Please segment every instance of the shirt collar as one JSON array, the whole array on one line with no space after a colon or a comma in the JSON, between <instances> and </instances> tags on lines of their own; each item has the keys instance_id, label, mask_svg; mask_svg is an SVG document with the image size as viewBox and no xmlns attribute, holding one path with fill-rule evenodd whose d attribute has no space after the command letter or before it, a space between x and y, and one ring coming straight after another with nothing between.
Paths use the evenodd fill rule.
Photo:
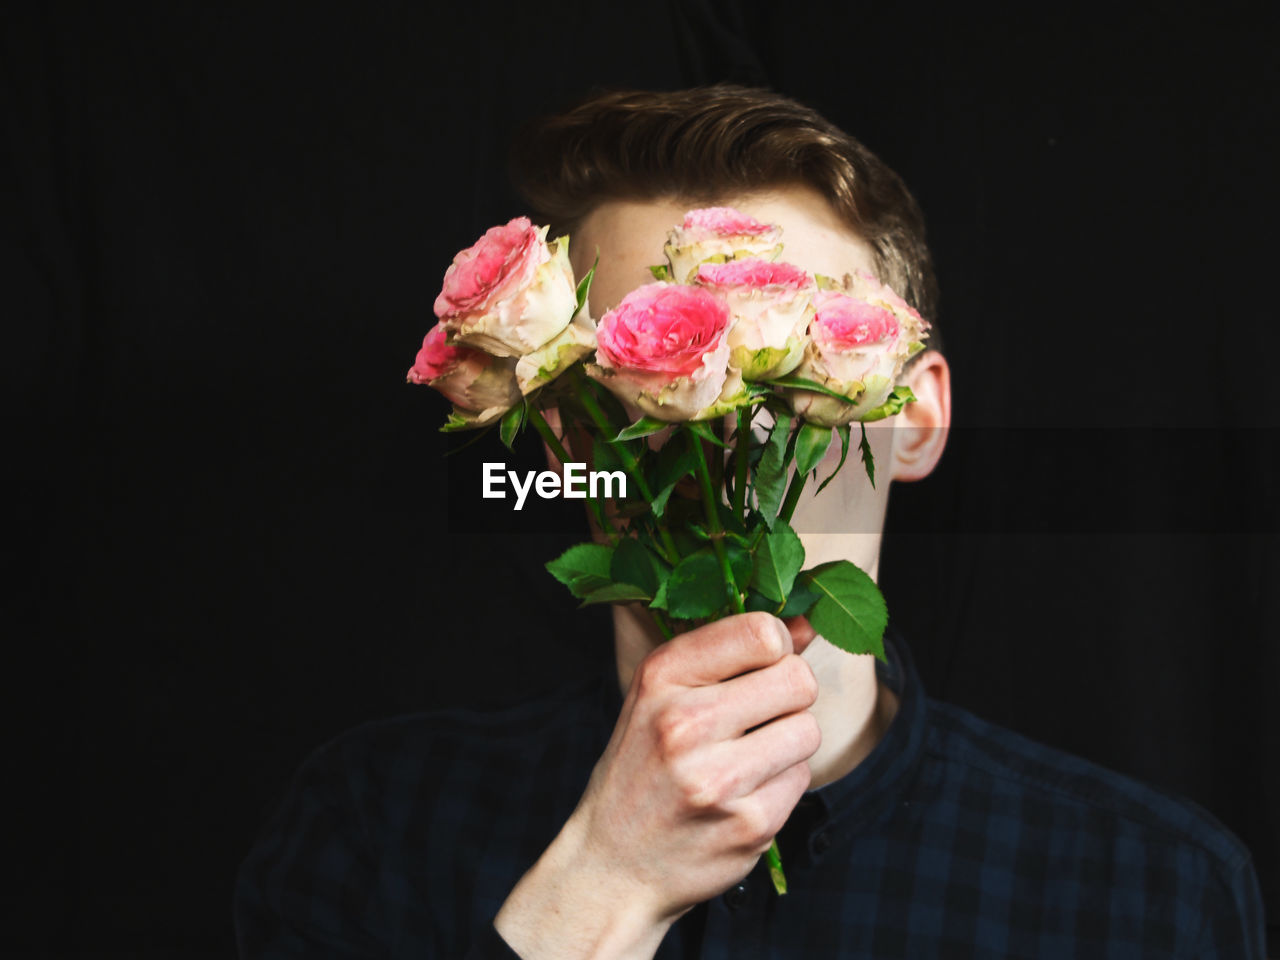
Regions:
<instances>
[{"instance_id":1,"label":"shirt collar","mask_svg":"<svg viewBox=\"0 0 1280 960\"><path fill-rule=\"evenodd\" d=\"M897 636L885 635L885 661L876 661L877 680L897 694L899 707L882 738L869 755L844 777L804 795L779 839L785 862L807 861L816 863L860 833L871 830L890 816L913 779L924 751L928 725L927 701L906 644Z\"/></svg>"}]
</instances>

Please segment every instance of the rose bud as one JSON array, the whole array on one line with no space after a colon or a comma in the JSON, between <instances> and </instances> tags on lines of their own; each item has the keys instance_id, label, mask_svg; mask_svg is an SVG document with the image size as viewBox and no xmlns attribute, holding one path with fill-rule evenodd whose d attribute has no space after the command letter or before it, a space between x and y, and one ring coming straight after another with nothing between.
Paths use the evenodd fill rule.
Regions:
<instances>
[{"instance_id":1,"label":"rose bud","mask_svg":"<svg viewBox=\"0 0 1280 960\"><path fill-rule=\"evenodd\" d=\"M802 269L788 263L774 263L756 258L747 258L719 264L703 263L697 268L696 281L724 298L734 319L728 335L731 365L738 368L746 381L768 380L789 374L800 363L805 347L805 335L813 314L812 299L817 290L814 279Z\"/></svg>"},{"instance_id":2,"label":"rose bud","mask_svg":"<svg viewBox=\"0 0 1280 960\"><path fill-rule=\"evenodd\" d=\"M568 326L576 310L576 290L565 237L548 244L545 240L547 227L534 227L527 217L517 217L504 226L491 227L474 245L458 253L445 274L442 290L435 302L434 310L455 342L478 348L497 357L524 356L544 347Z\"/></svg>"},{"instance_id":3,"label":"rose bud","mask_svg":"<svg viewBox=\"0 0 1280 960\"><path fill-rule=\"evenodd\" d=\"M714 207L694 210L686 213L682 225L670 231L664 250L669 262L672 280L683 283L692 283L700 264L707 261L722 262L749 257L775 260L781 252L781 227L762 223L730 207Z\"/></svg>"},{"instance_id":4,"label":"rose bud","mask_svg":"<svg viewBox=\"0 0 1280 960\"><path fill-rule=\"evenodd\" d=\"M704 288L656 282L634 289L600 319L597 331L597 363L586 367L587 373L602 383L622 401L649 416L669 422L681 422L721 415L745 400L741 378L728 368L730 313L725 302Z\"/></svg>"},{"instance_id":5,"label":"rose bud","mask_svg":"<svg viewBox=\"0 0 1280 960\"><path fill-rule=\"evenodd\" d=\"M799 389L788 390L788 396L797 415L818 425L837 426L864 418L886 402L909 357L924 346L920 339L928 324L894 292L871 276L846 277L846 291L825 290L815 296L815 314L809 326L809 341L803 360L793 375L816 382L848 398L845 402L825 394Z\"/></svg>"},{"instance_id":6,"label":"rose bud","mask_svg":"<svg viewBox=\"0 0 1280 960\"><path fill-rule=\"evenodd\" d=\"M453 403L459 415L477 427L492 421L510 409L521 397L514 370L514 361L494 357L482 351L463 346L448 345L443 324L437 324L425 337L414 364L407 374L407 382L428 385L441 393Z\"/></svg>"}]
</instances>

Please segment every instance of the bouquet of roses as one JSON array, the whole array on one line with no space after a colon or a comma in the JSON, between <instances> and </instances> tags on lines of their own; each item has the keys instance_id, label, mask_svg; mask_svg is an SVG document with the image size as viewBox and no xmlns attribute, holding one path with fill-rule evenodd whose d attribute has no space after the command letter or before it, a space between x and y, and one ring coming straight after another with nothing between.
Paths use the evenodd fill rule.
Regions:
<instances>
[{"instance_id":1,"label":"bouquet of roses","mask_svg":"<svg viewBox=\"0 0 1280 960\"><path fill-rule=\"evenodd\" d=\"M564 465L573 462L569 448L590 457L595 471L624 475L626 495L607 501L593 489L585 496L597 529L595 541L572 547L546 566L584 604L642 604L666 638L702 622L750 610L767 610L781 617L806 615L817 632L847 652L882 656L886 606L873 580L848 560L805 568L802 542L790 524L801 493L837 437L841 445L838 463L817 489L820 493L846 463L855 421L861 428L859 451L871 484L876 476L864 424L896 413L914 396L896 381L910 356L921 349L928 325L899 295L870 275L852 274L836 281L781 261L781 229L723 207L690 211L670 233L652 283L636 288L595 322L588 314L588 293L595 268L576 281L568 259L568 237L546 242L546 230L521 217L493 229L453 259L434 307L439 322L426 337L407 379L436 388L454 404L445 432L496 426L505 445L530 424ZM767 857L779 893L786 889L775 844ZM557 407L566 430L557 435L542 412ZM694 487L698 496L672 495Z\"/></svg>"}]
</instances>

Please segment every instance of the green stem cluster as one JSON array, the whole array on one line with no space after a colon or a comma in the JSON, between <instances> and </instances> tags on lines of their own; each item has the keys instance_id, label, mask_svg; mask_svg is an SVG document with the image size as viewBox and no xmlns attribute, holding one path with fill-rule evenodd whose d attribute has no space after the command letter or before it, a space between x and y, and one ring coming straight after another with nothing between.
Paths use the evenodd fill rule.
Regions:
<instances>
[{"instance_id":1,"label":"green stem cluster","mask_svg":"<svg viewBox=\"0 0 1280 960\"><path fill-rule=\"evenodd\" d=\"M745 407L738 410L735 452L735 472L733 492L733 509L736 516L743 517L746 503L746 492L749 479L749 469L751 445L751 429L753 408Z\"/></svg>"},{"instance_id":2,"label":"green stem cluster","mask_svg":"<svg viewBox=\"0 0 1280 960\"><path fill-rule=\"evenodd\" d=\"M745 612L744 600L733 575L724 541L724 533L719 516L719 499L715 492L708 464L703 447L703 441L690 431L687 436L691 450L694 452L708 528L725 583L726 590L735 613Z\"/></svg>"},{"instance_id":3,"label":"green stem cluster","mask_svg":"<svg viewBox=\"0 0 1280 960\"><path fill-rule=\"evenodd\" d=\"M605 437L615 436L617 432L600 406L584 378L580 376L577 381L577 399L588 416ZM616 444L614 448L622 462L626 472L633 481L642 498L651 503L654 499L652 491L631 450L624 444ZM668 561L674 564L678 560L679 554L669 530L664 524L659 523L655 525L663 548L666 552Z\"/></svg>"},{"instance_id":4,"label":"green stem cluster","mask_svg":"<svg viewBox=\"0 0 1280 960\"><path fill-rule=\"evenodd\" d=\"M570 456L563 444L537 407L530 405L528 412L528 418L543 441L562 464L570 462ZM598 525L611 542L616 541L619 535L617 530L609 518L603 503L594 497L587 497L589 506Z\"/></svg>"}]
</instances>

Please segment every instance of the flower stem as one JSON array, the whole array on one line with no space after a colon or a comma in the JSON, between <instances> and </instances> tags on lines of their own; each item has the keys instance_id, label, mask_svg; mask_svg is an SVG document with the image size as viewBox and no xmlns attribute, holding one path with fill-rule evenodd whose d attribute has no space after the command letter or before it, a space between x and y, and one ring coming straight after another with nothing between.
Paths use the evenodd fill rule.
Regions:
<instances>
[{"instance_id":1,"label":"flower stem","mask_svg":"<svg viewBox=\"0 0 1280 960\"><path fill-rule=\"evenodd\" d=\"M737 417L737 433L734 486L733 495L733 508L736 516L743 519L746 501L746 490L749 474L749 459L751 440L751 425L754 408L744 407L739 409Z\"/></svg>"},{"instance_id":2,"label":"flower stem","mask_svg":"<svg viewBox=\"0 0 1280 960\"><path fill-rule=\"evenodd\" d=\"M550 449L563 464L569 462L570 457L562 443L536 406L530 405L527 414L529 420Z\"/></svg>"},{"instance_id":3,"label":"flower stem","mask_svg":"<svg viewBox=\"0 0 1280 960\"><path fill-rule=\"evenodd\" d=\"M691 432L687 431L686 436L695 455L697 471L701 487L704 506L713 547L721 568L726 590L730 597L735 614L745 612L745 607L741 593L738 589L732 572L724 542L723 533L718 513L719 500L715 492L701 439Z\"/></svg>"},{"instance_id":4,"label":"flower stem","mask_svg":"<svg viewBox=\"0 0 1280 960\"><path fill-rule=\"evenodd\" d=\"M717 509L719 504L712 482L701 439L690 431L685 434L694 453L709 528L715 553L720 564L727 591L731 594L733 608L736 613L746 612L742 594L738 589L729 563ZM738 417L738 432L736 453L733 507L740 518L745 504L745 491L750 439L750 414L740 410ZM787 893L787 881L783 869L777 842L775 837L766 855L766 861L772 882L778 895ZM803 476L799 484L803 487Z\"/></svg>"},{"instance_id":5,"label":"flower stem","mask_svg":"<svg viewBox=\"0 0 1280 960\"><path fill-rule=\"evenodd\" d=\"M590 387L580 378L575 384L578 401L601 433L602 440L611 441L614 431L605 414L591 393ZM652 504L654 498L635 457L625 443L610 444L621 459L626 471L633 479L642 498ZM664 525L658 524L657 529L668 559L673 564L679 561L679 553L669 532Z\"/></svg>"},{"instance_id":6,"label":"flower stem","mask_svg":"<svg viewBox=\"0 0 1280 960\"><path fill-rule=\"evenodd\" d=\"M783 895L787 893L787 881L782 867L779 849L775 838L766 854L766 860L771 879L778 895Z\"/></svg>"},{"instance_id":7,"label":"flower stem","mask_svg":"<svg viewBox=\"0 0 1280 960\"><path fill-rule=\"evenodd\" d=\"M807 473L797 470L792 479L788 488L785 499L779 514L780 518L788 523L790 523L807 479Z\"/></svg>"},{"instance_id":8,"label":"flower stem","mask_svg":"<svg viewBox=\"0 0 1280 960\"><path fill-rule=\"evenodd\" d=\"M537 407L530 405L527 412L527 417L543 440L562 464L570 463L570 457L560 439L556 435ZM603 505L597 498L588 496L587 501L602 531L613 541L617 539L617 530L609 520Z\"/></svg>"}]
</instances>

